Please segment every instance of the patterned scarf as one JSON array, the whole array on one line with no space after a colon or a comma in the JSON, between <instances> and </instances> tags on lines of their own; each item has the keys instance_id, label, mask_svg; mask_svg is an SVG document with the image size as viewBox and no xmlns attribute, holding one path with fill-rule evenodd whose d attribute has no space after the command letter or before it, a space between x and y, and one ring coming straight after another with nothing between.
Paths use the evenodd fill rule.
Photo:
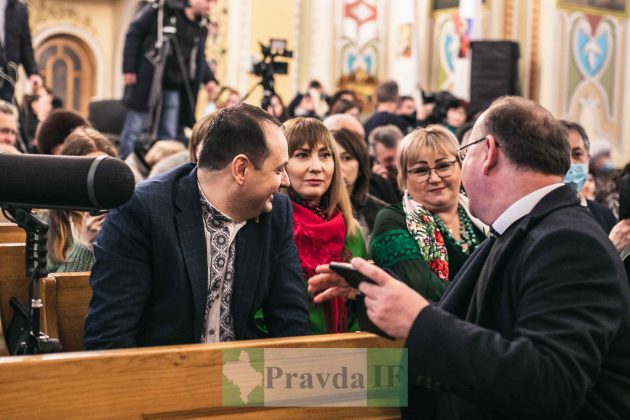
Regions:
<instances>
[{"instance_id":1,"label":"patterned scarf","mask_svg":"<svg viewBox=\"0 0 630 420\"><path fill-rule=\"evenodd\" d=\"M431 271L435 273L439 279L447 281L449 277L448 256L443 236L439 230L433 215L420 204L413 200L407 190L405 191L402 202L406 218L407 229L416 242L420 250L421 256L428 265Z\"/></svg>"}]
</instances>

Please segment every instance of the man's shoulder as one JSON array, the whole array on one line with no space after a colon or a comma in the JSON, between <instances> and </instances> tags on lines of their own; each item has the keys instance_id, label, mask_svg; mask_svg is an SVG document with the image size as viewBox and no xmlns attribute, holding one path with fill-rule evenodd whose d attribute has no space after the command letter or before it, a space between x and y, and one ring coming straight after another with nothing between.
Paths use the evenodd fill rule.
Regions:
<instances>
[{"instance_id":1,"label":"man's shoulder","mask_svg":"<svg viewBox=\"0 0 630 420\"><path fill-rule=\"evenodd\" d=\"M136 199L141 201L146 205L150 206L154 204L157 205L166 201L172 202L175 198L176 192L182 183L196 183L196 173L194 164L186 164L159 176L138 183L135 188L132 200Z\"/></svg>"}]
</instances>

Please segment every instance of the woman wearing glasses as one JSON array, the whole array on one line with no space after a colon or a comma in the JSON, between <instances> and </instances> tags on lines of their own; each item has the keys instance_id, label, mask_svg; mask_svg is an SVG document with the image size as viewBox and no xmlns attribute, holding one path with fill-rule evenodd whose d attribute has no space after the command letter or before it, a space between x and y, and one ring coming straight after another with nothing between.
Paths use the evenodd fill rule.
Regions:
<instances>
[{"instance_id":1,"label":"woman wearing glasses","mask_svg":"<svg viewBox=\"0 0 630 420\"><path fill-rule=\"evenodd\" d=\"M431 125L424 129L417 129L404 138L400 146L398 161L399 169L398 184L404 192L402 202L385 208L377 215L371 244L372 256L377 265L391 270L401 279L428 299L437 301L444 291L449 280L453 279L467 258L485 237L483 224L469 215L466 197L460 194L461 182L461 162L458 156L458 144L454 135L447 129L438 125Z\"/></svg>"}]
</instances>

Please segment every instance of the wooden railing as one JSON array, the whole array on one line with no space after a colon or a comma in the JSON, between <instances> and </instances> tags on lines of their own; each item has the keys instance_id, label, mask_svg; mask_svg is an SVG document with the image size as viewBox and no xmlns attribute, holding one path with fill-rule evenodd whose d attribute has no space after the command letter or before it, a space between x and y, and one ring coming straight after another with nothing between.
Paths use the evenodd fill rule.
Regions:
<instances>
[{"instance_id":1,"label":"wooden railing","mask_svg":"<svg viewBox=\"0 0 630 420\"><path fill-rule=\"evenodd\" d=\"M0 222L0 243L21 243L26 241L26 235L24 230L15 224L8 222Z\"/></svg>"},{"instance_id":2,"label":"wooden railing","mask_svg":"<svg viewBox=\"0 0 630 420\"><path fill-rule=\"evenodd\" d=\"M403 343L391 341L368 333L343 334L244 341L239 342L69 353L51 355L0 357L0 409L4 418L30 418L34 417L65 418L200 418L209 416L223 418L352 418L399 418L398 408L360 408L354 407L332 408L234 408L222 407L221 354L224 349L241 348L357 348L400 347Z\"/></svg>"}]
</instances>

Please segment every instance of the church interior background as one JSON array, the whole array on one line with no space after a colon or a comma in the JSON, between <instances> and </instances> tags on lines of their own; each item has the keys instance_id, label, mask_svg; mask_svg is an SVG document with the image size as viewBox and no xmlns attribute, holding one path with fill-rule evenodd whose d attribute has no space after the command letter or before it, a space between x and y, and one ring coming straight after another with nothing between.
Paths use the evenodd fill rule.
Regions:
<instances>
[{"instance_id":1,"label":"church interior background","mask_svg":"<svg viewBox=\"0 0 630 420\"><path fill-rule=\"evenodd\" d=\"M369 101L378 82L394 78L399 84L401 94L412 94L420 88L431 91L456 89L457 57L462 37L458 1L418 0L218 0L212 10L207 55L222 86L233 88L243 94L260 80L251 73L252 63L261 58L259 42L267 44L271 38L287 40L287 47L295 52L289 63L289 74L276 76L276 90L286 103L312 79L318 79L330 93L340 88L353 88ZM607 139L613 146L613 160L620 167L630 160L630 118L630 83L624 76L630 61L630 1L563 0L483 0L477 37L482 40L511 40L519 43L518 79L522 95L538 101L558 117L580 122L593 139ZM38 64L46 82L68 107L86 115L90 99L121 98L123 90L121 64L125 33L130 22L144 2L137 0L29 0L31 31ZM253 91L247 102L260 103L262 90ZM204 108L206 98L202 91L198 109Z\"/></svg>"}]
</instances>

